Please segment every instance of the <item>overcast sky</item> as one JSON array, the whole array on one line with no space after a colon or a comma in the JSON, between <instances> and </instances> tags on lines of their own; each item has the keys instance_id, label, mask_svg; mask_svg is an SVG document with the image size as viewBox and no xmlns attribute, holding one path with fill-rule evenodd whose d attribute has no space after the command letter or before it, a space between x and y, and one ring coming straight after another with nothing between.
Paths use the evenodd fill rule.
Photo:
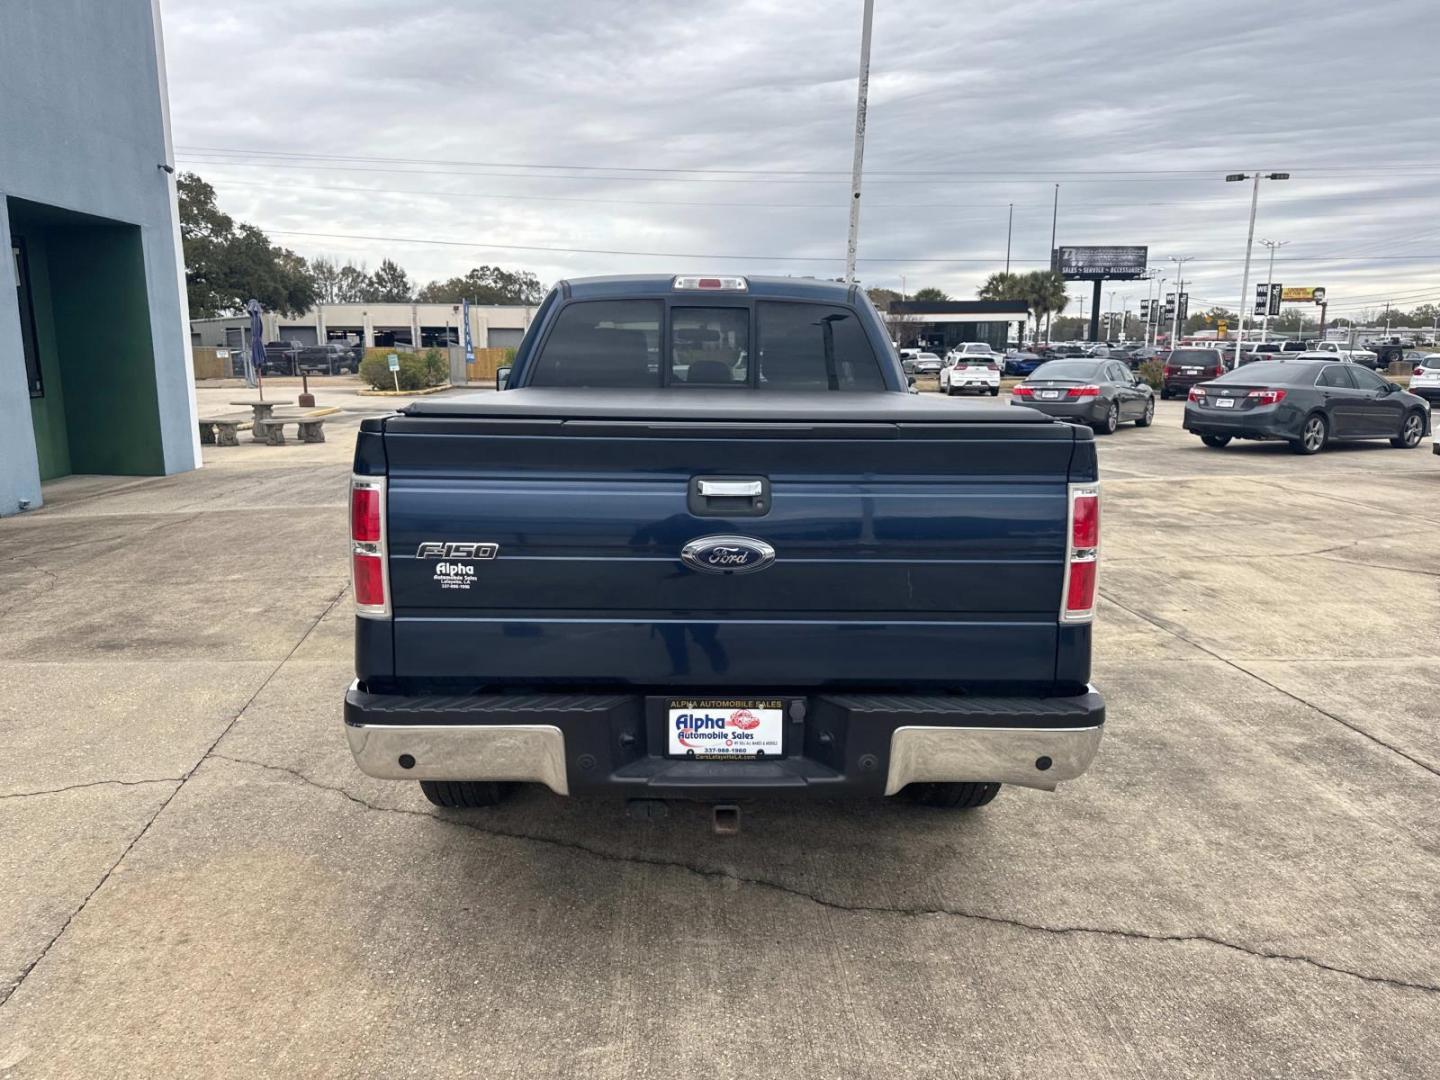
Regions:
<instances>
[{"instance_id":1,"label":"overcast sky","mask_svg":"<svg viewBox=\"0 0 1440 1080\"><path fill-rule=\"evenodd\" d=\"M301 254L400 262L419 283L485 262L532 270L542 278L649 270L839 275L843 270L861 12L861 1L510 0L480 3L409 0L162 0L177 159L215 184L223 207ZM1262 184L1252 283L1264 279L1262 238L1284 241L1274 278L1288 285L1326 285L1334 317L1361 308L1440 301L1440 5L1433 0L1288 5L1181 0L995 3L877 0L859 268L866 286L934 285L967 299L987 273L1004 267L1007 204L1014 202L1013 268L1047 266L1054 184L1059 182L1059 244L1142 244L1173 279L1171 256L1191 256L1192 306L1238 305L1250 185L1222 181L1231 170L1289 170L1292 180ZM1135 309L1145 283L1115 283Z\"/></svg>"}]
</instances>

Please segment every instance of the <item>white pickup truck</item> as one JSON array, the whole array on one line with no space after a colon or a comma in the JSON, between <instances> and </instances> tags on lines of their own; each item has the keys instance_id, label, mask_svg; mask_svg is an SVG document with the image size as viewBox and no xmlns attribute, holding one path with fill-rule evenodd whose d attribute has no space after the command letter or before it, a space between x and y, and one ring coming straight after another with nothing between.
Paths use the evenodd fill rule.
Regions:
<instances>
[{"instance_id":1,"label":"white pickup truck","mask_svg":"<svg viewBox=\"0 0 1440 1080\"><path fill-rule=\"evenodd\" d=\"M1310 351L1314 353L1325 353L1337 355L1343 359L1369 367L1374 368L1378 362L1378 356L1375 352L1365 349L1348 349L1343 347L1341 343L1330 341L1323 341L1315 344Z\"/></svg>"}]
</instances>

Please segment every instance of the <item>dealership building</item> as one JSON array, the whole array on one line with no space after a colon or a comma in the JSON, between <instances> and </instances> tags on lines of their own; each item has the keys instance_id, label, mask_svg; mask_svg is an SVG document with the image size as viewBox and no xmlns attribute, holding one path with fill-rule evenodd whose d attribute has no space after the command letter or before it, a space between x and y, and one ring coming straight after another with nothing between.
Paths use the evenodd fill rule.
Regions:
<instances>
[{"instance_id":1,"label":"dealership building","mask_svg":"<svg viewBox=\"0 0 1440 1080\"><path fill-rule=\"evenodd\" d=\"M1029 316L1028 306L1023 301L891 301L886 319L894 339L902 346L910 345L942 355L951 348L967 342L987 343L998 351L1004 351L1008 341L1023 341L1025 323Z\"/></svg>"},{"instance_id":2,"label":"dealership building","mask_svg":"<svg viewBox=\"0 0 1440 1080\"><path fill-rule=\"evenodd\" d=\"M10 253L0 263L0 516L41 505L42 482L73 474L163 475L196 467L199 455L161 36L157 0L49 0L5 5L0 20L0 242Z\"/></svg>"},{"instance_id":3,"label":"dealership building","mask_svg":"<svg viewBox=\"0 0 1440 1080\"><path fill-rule=\"evenodd\" d=\"M291 316L273 312L262 314L264 341L286 341L310 345L333 341L362 342L367 347L401 347L424 348L463 345L464 308L461 304L413 303L324 303L301 315ZM474 348L518 346L538 308L518 305L470 305L471 343ZM191 319L191 344L245 350L249 345L249 316Z\"/></svg>"}]
</instances>

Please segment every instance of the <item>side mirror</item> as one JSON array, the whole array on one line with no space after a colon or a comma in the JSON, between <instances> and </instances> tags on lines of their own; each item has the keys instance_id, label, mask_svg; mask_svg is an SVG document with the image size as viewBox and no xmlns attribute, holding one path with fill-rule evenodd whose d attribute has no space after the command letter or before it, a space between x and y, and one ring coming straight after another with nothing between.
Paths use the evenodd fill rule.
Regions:
<instances>
[{"instance_id":1,"label":"side mirror","mask_svg":"<svg viewBox=\"0 0 1440 1080\"><path fill-rule=\"evenodd\" d=\"M1397 384L1387 380L1383 388L1382 393L1389 395L1400 391L1401 387Z\"/></svg>"},{"instance_id":2,"label":"side mirror","mask_svg":"<svg viewBox=\"0 0 1440 1080\"><path fill-rule=\"evenodd\" d=\"M496 381L495 390L500 391L506 389L506 385L512 368L507 366L498 368L496 374Z\"/></svg>"}]
</instances>

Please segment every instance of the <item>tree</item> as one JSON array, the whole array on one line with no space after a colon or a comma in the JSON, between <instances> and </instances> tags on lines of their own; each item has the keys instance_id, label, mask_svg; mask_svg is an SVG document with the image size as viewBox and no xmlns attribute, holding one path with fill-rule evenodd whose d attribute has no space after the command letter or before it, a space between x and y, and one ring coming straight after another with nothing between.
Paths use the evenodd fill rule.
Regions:
<instances>
[{"instance_id":1,"label":"tree","mask_svg":"<svg viewBox=\"0 0 1440 1080\"><path fill-rule=\"evenodd\" d=\"M1000 301L1021 299L1021 275L1006 272L991 273L977 292L978 298L985 301Z\"/></svg>"},{"instance_id":2,"label":"tree","mask_svg":"<svg viewBox=\"0 0 1440 1080\"><path fill-rule=\"evenodd\" d=\"M1038 340L1040 321L1050 315L1061 312L1068 302L1063 279L1058 273L1047 271L1035 271L1024 274L1000 272L991 274L978 291L979 299L994 301L1021 301L1033 316L1032 335Z\"/></svg>"},{"instance_id":3,"label":"tree","mask_svg":"<svg viewBox=\"0 0 1440 1080\"><path fill-rule=\"evenodd\" d=\"M342 266L332 259L318 257L310 260L309 267L311 275L315 281L319 300L326 303L353 303L364 302L371 283L371 277L364 263L357 265L348 260Z\"/></svg>"},{"instance_id":4,"label":"tree","mask_svg":"<svg viewBox=\"0 0 1440 1080\"><path fill-rule=\"evenodd\" d=\"M1181 333L1189 334L1204 330L1217 330L1220 322L1226 322L1228 330L1238 331L1240 323L1238 315L1224 307L1214 306L1204 312L1191 313L1181 326Z\"/></svg>"},{"instance_id":5,"label":"tree","mask_svg":"<svg viewBox=\"0 0 1440 1080\"><path fill-rule=\"evenodd\" d=\"M901 294L895 290L884 288L869 288L866 292L871 301L879 312L883 314L889 312L891 303L902 299Z\"/></svg>"},{"instance_id":6,"label":"tree","mask_svg":"<svg viewBox=\"0 0 1440 1080\"><path fill-rule=\"evenodd\" d=\"M415 291L411 284L405 271L393 261L387 258L383 260L375 272L370 276L362 300L368 303L408 303L413 300Z\"/></svg>"},{"instance_id":7,"label":"tree","mask_svg":"<svg viewBox=\"0 0 1440 1080\"><path fill-rule=\"evenodd\" d=\"M529 271L508 271L500 267L484 265L474 268L462 277L456 277L443 281L432 281L419 291L418 301L430 303L458 303L466 299L477 304L513 304L536 305L543 299L545 291L537 277Z\"/></svg>"},{"instance_id":8,"label":"tree","mask_svg":"<svg viewBox=\"0 0 1440 1080\"><path fill-rule=\"evenodd\" d=\"M214 188L194 173L183 173L177 180L180 222L191 317L202 318L243 312L249 299L257 299L264 309L295 315L312 308L318 296L315 279L307 262L292 251L272 245L266 235L254 225L239 223L219 209Z\"/></svg>"},{"instance_id":9,"label":"tree","mask_svg":"<svg viewBox=\"0 0 1440 1080\"><path fill-rule=\"evenodd\" d=\"M947 294L938 288L934 287L925 287L916 291L911 298L917 301L921 301L940 302L947 301L951 298Z\"/></svg>"}]
</instances>

